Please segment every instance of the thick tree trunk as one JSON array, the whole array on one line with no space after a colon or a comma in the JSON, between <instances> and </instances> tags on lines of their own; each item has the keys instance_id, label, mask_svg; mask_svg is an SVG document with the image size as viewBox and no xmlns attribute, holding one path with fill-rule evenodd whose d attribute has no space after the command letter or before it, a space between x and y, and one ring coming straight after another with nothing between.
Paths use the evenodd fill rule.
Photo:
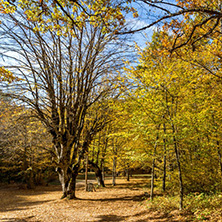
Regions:
<instances>
[{"instance_id":1,"label":"thick tree trunk","mask_svg":"<svg viewBox=\"0 0 222 222\"><path fill-rule=\"evenodd\" d=\"M34 174L32 169L28 170L28 172L26 174L26 178L27 188L30 189L34 189L35 186L34 181Z\"/></svg>"},{"instance_id":2,"label":"thick tree trunk","mask_svg":"<svg viewBox=\"0 0 222 222\"><path fill-rule=\"evenodd\" d=\"M76 178L77 178L80 167L85 155L88 151L88 148L94 136L96 131L92 129L86 131L86 133L82 143L80 143L80 135L79 133L78 138L73 137L69 137L69 133L65 132L63 136L60 139L55 131L50 132L53 136L53 142L57 159L58 165L57 170L59 177L60 182L62 186L63 195L62 198L65 198L72 199L76 198L75 194L76 184Z\"/></svg>"},{"instance_id":3,"label":"thick tree trunk","mask_svg":"<svg viewBox=\"0 0 222 222\"><path fill-rule=\"evenodd\" d=\"M72 155L74 155L71 157L71 152L72 148L74 145L74 143L69 143L69 146L67 146L68 141L66 141L62 143L56 141L56 136L53 141L57 157L59 163L56 169L57 172L59 176L59 180L61 184L62 188L63 195L62 195L61 199L66 198L70 199L74 199L75 198L76 178L78 174L81 162L84 158L84 155L87 149L88 142L84 142L82 146L78 154L78 158L77 159L77 154L75 151ZM74 165L71 163L74 162L74 158L75 159L77 163ZM75 147L76 151L79 148Z\"/></svg>"},{"instance_id":4,"label":"thick tree trunk","mask_svg":"<svg viewBox=\"0 0 222 222\"><path fill-rule=\"evenodd\" d=\"M61 198L62 199L67 197L68 189L69 182L69 178L67 174L67 169L62 169L58 167L56 170L58 172L59 178L60 184L61 182L62 190L63 194Z\"/></svg>"},{"instance_id":5,"label":"thick tree trunk","mask_svg":"<svg viewBox=\"0 0 222 222\"><path fill-rule=\"evenodd\" d=\"M75 194L76 184L76 178L78 174L79 173L75 171L71 173L72 172L67 172L67 170L63 169L57 169L59 175L59 179L62 186L63 195L62 195L61 199L65 198L72 199L76 198Z\"/></svg>"},{"instance_id":6,"label":"thick tree trunk","mask_svg":"<svg viewBox=\"0 0 222 222\"><path fill-rule=\"evenodd\" d=\"M105 184L103 179L102 172L98 165L91 161L88 161L89 164L93 169L96 175L97 181L99 186L105 187Z\"/></svg>"},{"instance_id":7,"label":"thick tree trunk","mask_svg":"<svg viewBox=\"0 0 222 222\"><path fill-rule=\"evenodd\" d=\"M75 194L76 188L76 180L78 173L74 172L75 173L72 173L71 179L70 179L67 191L67 198L70 199L74 199L76 198Z\"/></svg>"},{"instance_id":8,"label":"thick tree trunk","mask_svg":"<svg viewBox=\"0 0 222 222\"><path fill-rule=\"evenodd\" d=\"M101 170L98 168L98 171L96 173L97 181L99 186L105 187L105 184L103 179Z\"/></svg>"}]
</instances>

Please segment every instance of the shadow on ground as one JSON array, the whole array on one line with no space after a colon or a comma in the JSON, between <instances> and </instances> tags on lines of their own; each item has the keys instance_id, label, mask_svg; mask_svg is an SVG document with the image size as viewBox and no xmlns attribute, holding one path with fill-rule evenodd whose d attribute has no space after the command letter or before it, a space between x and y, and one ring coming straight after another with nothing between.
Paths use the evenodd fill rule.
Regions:
<instances>
[{"instance_id":1,"label":"shadow on ground","mask_svg":"<svg viewBox=\"0 0 222 222\"><path fill-rule=\"evenodd\" d=\"M34 190L20 189L17 187L11 187L9 186L8 188L2 187L0 189L0 212L7 212L11 211L24 210L31 206L40 205L44 203L50 202L55 200L55 198L52 198L47 200L43 200L33 201L26 198L30 196L35 196L42 195L44 194L61 190L61 186L38 187ZM15 221L13 218L11 221ZM20 220L23 221L25 220Z\"/></svg>"},{"instance_id":2,"label":"shadow on ground","mask_svg":"<svg viewBox=\"0 0 222 222\"><path fill-rule=\"evenodd\" d=\"M28 209L26 208L28 207L38 205L42 205L40 204L51 202L55 200L38 201L25 201L21 198L15 198L16 200L14 204L2 207L0 210L0 212L18 211L19 211Z\"/></svg>"},{"instance_id":3,"label":"shadow on ground","mask_svg":"<svg viewBox=\"0 0 222 222\"><path fill-rule=\"evenodd\" d=\"M135 216L135 218L134 222L138 222L157 221L174 222L179 221L177 220L173 220L171 215L165 214L160 215L148 216L144 219L136 219L136 217L140 216L147 215L148 212L147 211L143 211L143 212L136 214L128 216L121 216L112 214L106 215L100 215L96 217L96 221L100 222L107 221L125 221L130 218L131 218L131 221Z\"/></svg>"},{"instance_id":4,"label":"shadow on ground","mask_svg":"<svg viewBox=\"0 0 222 222\"><path fill-rule=\"evenodd\" d=\"M28 216L30 217L20 218L6 218L0 219L0 222L26 222L31 221L29 220L34 218L34 216ZM37 220L36 220L35 222L41 222Z\"/></svg>"},{"instance_id":5,"label":"shadow on ground","mask_svg":"<svg viewBox=\"0 0 222 222\"><path fill-rule=\"evenodd\" d=\"M144 183L144 181L138 182L134 184L133 182L132 184L130 180L128 183L118 183L117 185L113 187L112 185L108 184L106 187L110 188L114 187L113 188L118 189L127 189L125 188L132 190L139 190L141 188L149 188L150 186L150 184L148 180L147 183Z\"/></svg>"},{"instance_id":6,"label":"shadow on ground","mask_svg":"<svg viewBox=\"0 0 222 222\"><path fill-rule=\"evenodd\" d=\"M145 199L145 195L143 194L140 195L128 196L121 197L107 198L100 199L102 198L98 199L90 199L80 198L76 198L79 200L92 201L107 202L123 201L137 201L139 202L144 200Z\"/></svg>"}]
</instances>

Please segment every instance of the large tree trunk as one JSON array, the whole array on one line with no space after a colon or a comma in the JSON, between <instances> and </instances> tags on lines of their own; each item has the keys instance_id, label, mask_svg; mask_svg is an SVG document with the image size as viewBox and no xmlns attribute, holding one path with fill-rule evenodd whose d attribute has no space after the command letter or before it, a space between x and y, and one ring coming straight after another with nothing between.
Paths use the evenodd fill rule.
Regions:
<instances>
[{"instance_id":1,"label":"large tree trunk","mask_svg":"<svg viewBox=\"0 0 222 222\"><path fill-rule=\"evenodd\" d=\"M60 182L62 186L63 195L62 195L61 199L65 198L72 199L76 198L75 194L76 182L76 178L78 175L78 170L75 170L71 171L69 167L68 167L61 169L62 168L57 168L57 170L59 177Z\"/></svg>"},{"instance_id":2,"label":"large tree trunk","mask_svg":"<svg viewBox=\"0 0 222 222\"><path fill-rule=\"evenodd\" d=\"M89 164L93 169L96 175L97 181L99 186L105 187L105 184L103 179L102 172L98 165L95 163L89 160L88 162Z\"/></svg>"},{"instance_id":3,"label":"large tree trunk","mask_svg":"<svg viewBox=\"0 0 222 222\"><path fill-rule=\"evenodd\" d=\"M33 169L28 169L26 172L26 178L27 188L29 189L33 189L35 187L34 180L34 174Z\"/></svg>"},{"instance_id":4,"label":"large tree trunk","mask_svg":"<svg viewBox=\"0 0 222 222\"><path fill-rule=\"evenodd\" d=\"M62 195L61 199L66 198L68 193L68 188L70 177L71 175L68 176L67 171L67 169L65 168L61 169L63 168L58 167L56 170L59 176L59 180L61 184L62 188L63 195Z\"/></svg>"},{"instance_id":5,"label":"large tree trunk","mask_svg":"<svg viewBox=\"0 0 222 222\"><path fill-rule=\"evenodd\" d=\"M63 134L62 142L58 141L57 135L55 134L53 141L57 159L58 163L56 170L59 176L59 180L61 184L62 188L63 195L62 195L61 199L66 198L70 199L74 199L75 198L76 178L78 174L80 164L84 157L84 154L87 149L87 144L85 141L83 144L77 158L77 153L78 147L74 145L73 139L73 141L68 139L66 133L64 136ZM72 153L73 156L71 157L71 151L73 147L76 151ZM74 165L73 166L74 159L78 162Z\"/></svg>"},{"instance_id":6,"label":"large tree trunk","mask_svg":"<svg viewBox=\"0 0 222 222\"><path fill-rule=\"evenodd\" d=\"M69 182L68 188L67 191L67 198L70 199L74 199L76 198L75 194L76 188L76 179L78 175L78 173L74 172L73 174L72 172L71 178Z\"/></svg>"}]
</instances>

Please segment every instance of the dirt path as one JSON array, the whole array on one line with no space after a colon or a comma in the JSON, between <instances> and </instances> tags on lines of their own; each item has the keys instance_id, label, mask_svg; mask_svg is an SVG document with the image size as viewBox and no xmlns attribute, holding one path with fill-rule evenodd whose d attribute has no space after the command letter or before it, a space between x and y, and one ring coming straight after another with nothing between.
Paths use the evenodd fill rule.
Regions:
<instances>
[{"instance_id":1,"label":"dirt path","mask_svg":"<svg viewBox=\"0 0 222 222\"><path fill-rule=\"evenodd\" d=\"M85 192L84 187L80 186L78 187L76 195L79 198L75 200L60 200L61 194L60 186L39 187L32 191L28 190L15 189L15 188L0 189L0 221L9 222L19 221L22 222L30 221L49 222L66 222L101 221L133 221L137 222L148 221L176 221L165 218L160 214L150 213L143 203L144 199L144 191L141 180L141 187L137 179L127 183L126 181L121 179L117 181L118 185L113 188L109 183L106 188L101 188L94 192Z\"/></svg>"}]
</instances>

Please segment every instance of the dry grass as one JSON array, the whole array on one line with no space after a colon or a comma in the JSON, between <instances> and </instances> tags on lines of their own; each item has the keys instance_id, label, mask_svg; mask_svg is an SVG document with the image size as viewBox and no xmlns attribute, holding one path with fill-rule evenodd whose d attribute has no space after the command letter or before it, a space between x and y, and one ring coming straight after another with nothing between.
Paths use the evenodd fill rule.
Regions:
<instances>
[{"instance_id":1,"label":"dry grass","mask_svg":"<svg viewBox=\"0 0 222 222\"><path fill-rule=\"evenodd\" d=\"M97 192L85 192L84 187L79 183L76 194L78 198L75 200L60 200L61 194L60 186L38 187L34 190L22 190L15 186L7 187L2 187L0 190L0 222L11 222L18 221L23 222L33 221L50 222L65 222L102 221L133 221L137 222L148 221L158 222L165 221L188 221L186 215L182 215L181 212L175 211L170 214L161 213L155 210L156 209L149 210L146 203L144 193L146 191L143 187L148 180L134 179L128 182L120 178L117 182L117 186L113 187L110 185L111 181L106 181L107 187L98 189Z\"/></svg>"}]
</instances>

